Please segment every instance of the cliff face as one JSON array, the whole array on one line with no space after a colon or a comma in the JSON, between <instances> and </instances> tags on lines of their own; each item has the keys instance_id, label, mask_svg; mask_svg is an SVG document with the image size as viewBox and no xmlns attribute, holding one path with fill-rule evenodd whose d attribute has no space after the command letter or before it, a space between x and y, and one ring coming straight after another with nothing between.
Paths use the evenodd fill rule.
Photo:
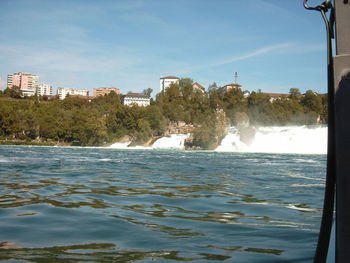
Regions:
<instances>
[{"instance_id":1,"label":"cliff face","mask_svg":"<svg viewBox=\"0 0 350 263\"><path fill-rule=\"evenodd\" d=\"M187 139L185 145L187 149L197 149L212 150L217 148L220 144L222 140L228 132L228 128L229 124L224 111L222 110L218 110L210 116L207 121L198 126L194 128L193 132L188 140Z\"/></svg>"},{"instance_id":2,"label":"cliff face","mask_svg":"<svg viewBox=\"0 0 350 263\"><path fill-rule=\"evenodd\" d=\"M195 128L193 124L187 124L184 122L180 121L178 122L170 122L165 133L165 136L169 136L171 134L184 134L193 133L195 129Z\"/></svg>"}]
</instances>

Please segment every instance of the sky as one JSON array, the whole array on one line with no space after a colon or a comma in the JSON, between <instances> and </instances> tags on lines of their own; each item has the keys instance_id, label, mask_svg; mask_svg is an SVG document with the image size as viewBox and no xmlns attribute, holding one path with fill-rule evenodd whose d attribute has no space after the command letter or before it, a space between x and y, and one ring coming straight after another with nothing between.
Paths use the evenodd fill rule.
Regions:
<instances>
[{"instance_id":1,"label":"sky","mask_svg":"<svg viewBox=\"0 0 350 263\"><path fill-rule=\"evenodd\" d=\"M312 90L322 93L326 93L326 39L323 21L319 13L305 10L301 0L132 0L51 0L0 0L0 65L1 87L6 88L6 75L18 72L28 72L39 76L39 82L49 84L55 88L64 87L93 90L93 88L116 86L125 94L129 91L140 92L150 87L154 90L153 95L159 91L159 77L173 75L182 78L189 77L206 87L215 82L220 86L234 82L234 73L238 71L238 82L245 89L251 91L260 89L264 92L288 93L291 88L298 88L302 92Z\"/></svg>"}]
</instances>

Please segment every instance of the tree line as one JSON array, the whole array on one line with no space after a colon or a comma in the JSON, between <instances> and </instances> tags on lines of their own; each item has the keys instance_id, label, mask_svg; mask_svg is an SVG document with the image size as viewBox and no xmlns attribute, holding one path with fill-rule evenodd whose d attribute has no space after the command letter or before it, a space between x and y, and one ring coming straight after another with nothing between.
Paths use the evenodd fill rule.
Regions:
<instances>
[{"instance_id":1,"label":"tree line","mask_svg":"<svg viewBox=\"0 0 350 263\"><path fill-rule=\"evenodd\" d=\"M31 142L38 141L50 144L62 144L88 146L104 145L115 142L127 135L132 139L134 144L143 144L153 137L165 135L170 124L182 122L193 126L193 135L190 146L206 149L214 148L225 135L225 130L228 125L236 125L242 122L248 122L252 125L310 125L320 123L326 123L327 113L326 95L317 94L309 89L303 96L298 89L291 89L289 96L272 100L269 96L260 91L252 92L247 98L241 89L232 89L227 91L213 83L205 93L193 88L193 81L188 78L180 79L179 84L173 84L163 92L159 93L149 106L145 107L134 106L130 107L122 105L122 96L112 92L107 95L94 98L90 101L80 98L69 96L63 100L56 98L50 100L46 97L22 97L19 88L7 89L0 93L0 139L3 143L16 140ZM144 92L150 93L149 89Z\"/></svg>"}]
</instances>

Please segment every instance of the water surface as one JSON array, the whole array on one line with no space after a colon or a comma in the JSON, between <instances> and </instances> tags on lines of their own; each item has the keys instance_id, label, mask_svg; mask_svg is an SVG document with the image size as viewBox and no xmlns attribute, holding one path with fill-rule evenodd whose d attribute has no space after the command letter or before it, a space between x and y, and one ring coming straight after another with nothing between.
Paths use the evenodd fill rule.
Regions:
<instances>
[{"instance_id":1,"label":"water surface","mask_svg":"<svg viewBox=\"0 0 350 263\"><path fill-rule=\"evenodd\" d=\"M170 262L311 262L315 250L321 214L326 155L310 155L235 153L107 149L95 148L8 146L0 146L0 242L0 259L12 262Z\"/></svg>"}]
</instances>

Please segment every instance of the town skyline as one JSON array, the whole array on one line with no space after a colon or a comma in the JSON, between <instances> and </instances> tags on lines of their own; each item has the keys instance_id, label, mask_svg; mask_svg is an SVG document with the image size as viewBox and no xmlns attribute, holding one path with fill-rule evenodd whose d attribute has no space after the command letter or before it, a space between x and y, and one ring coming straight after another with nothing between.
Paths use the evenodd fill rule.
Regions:
<instances>
[{"instance_id":1,"label":"town skyline","mask_svg":"<svg viewBox=\"0 0 350 263\"><path fill-rule=\"evenodd\" d=\"M248 90L262 90L269 92L288 93L290 88L297 88L304 92L310 89L324 94L326 90L326 63L324 29L319 17L304 10L301 2L297 1L281 3L275 0L243 1L179 1L175 4L169 1L102 1L98 3L83 1L62 1L58 3L34 1L9 1L5 0L0 3L0 20L5 27L0 28L0 73L2 89L6 88L6 76L15 72L28 72L40 76L41 83L47 83L55 87L70 87L90 90L94 88L117 86L123 94L129 91L140 92L148 87L158 93L159 77L170 75L189 77L206 87L215 82L220 86L233 82L235 71L239 74L238 82Z\"/></svg>"}]
</instances>

